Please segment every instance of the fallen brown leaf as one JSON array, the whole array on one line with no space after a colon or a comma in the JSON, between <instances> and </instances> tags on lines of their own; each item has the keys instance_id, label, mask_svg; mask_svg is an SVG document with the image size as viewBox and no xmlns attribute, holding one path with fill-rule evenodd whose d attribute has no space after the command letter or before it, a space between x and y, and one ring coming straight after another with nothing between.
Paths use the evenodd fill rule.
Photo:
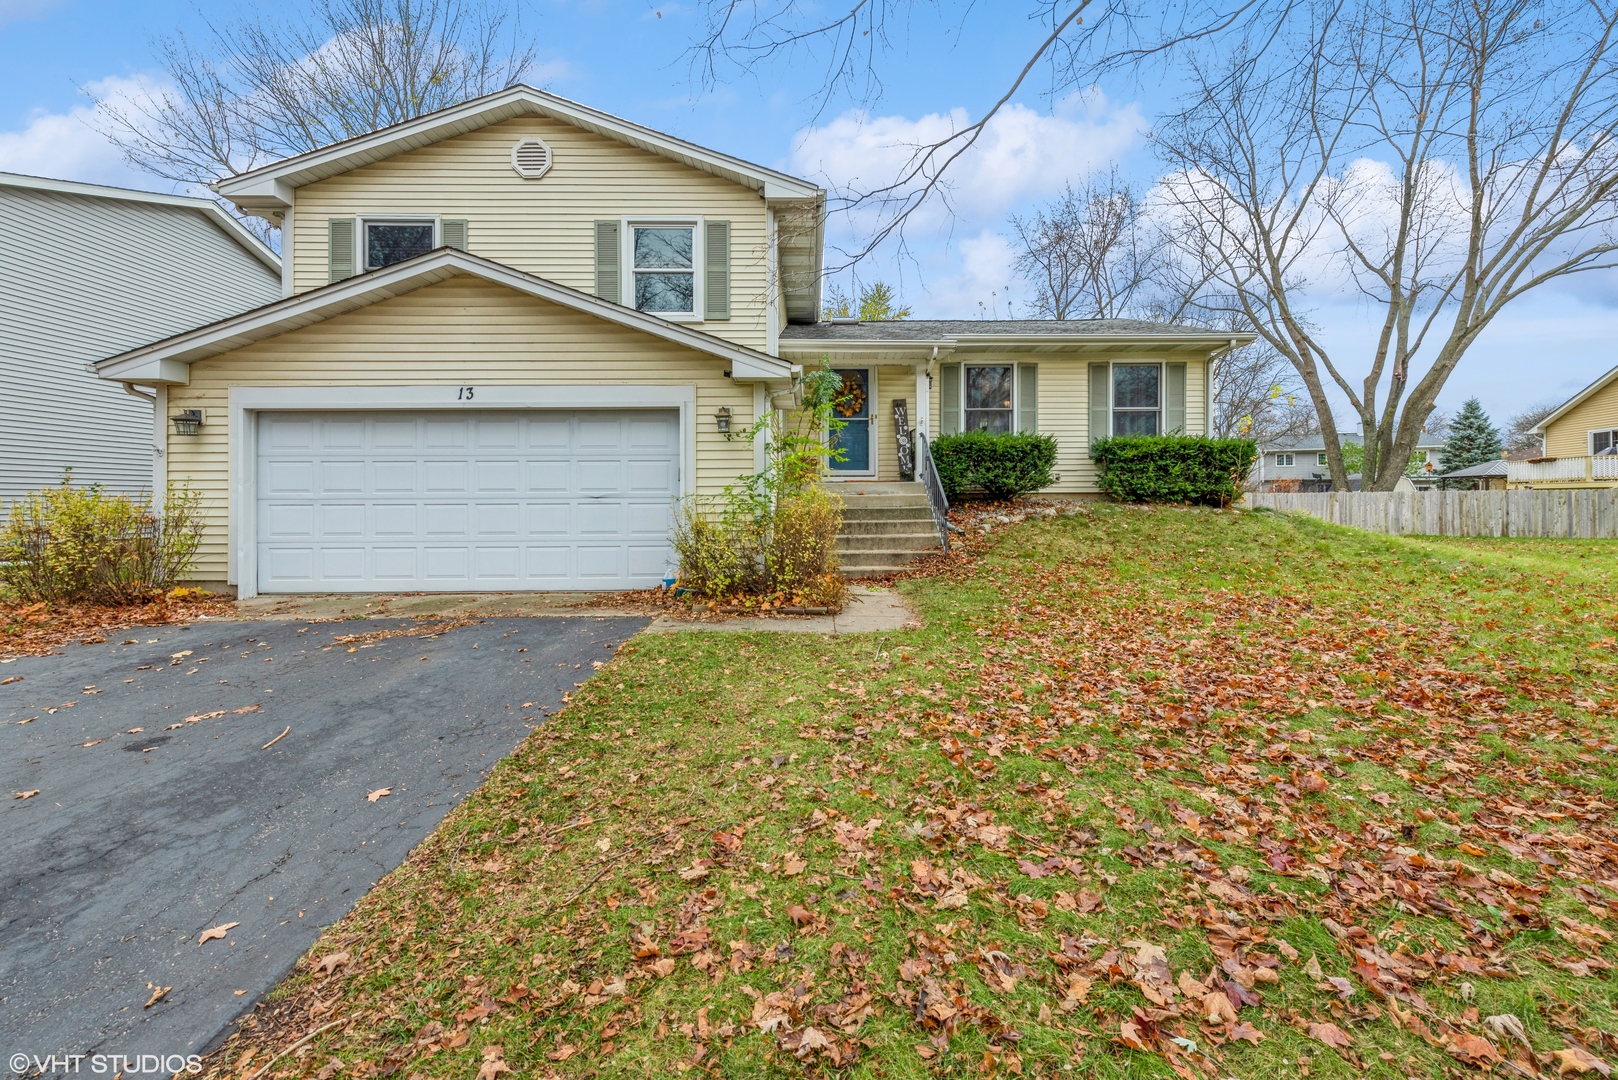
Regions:
<instances>
[{"instance_id":1,"label":"fallen brown leaf","mask_svg":"<svg viewBox=\"0 0 1618 1080\"><path fill-rule=\"evenodd\" d=\"M1311 1022L1308 1026L1308 1036L1339 1050L1352 1048L1353 1042L1350 1036L1334 1023L1328 1022Z\"/></svg>"},{"instance_id":2,"label":"fallen brown leaf","mask_svg":"<svg viewBox=\"0 0 1618 1080\"><path fill-rule=\"evenodd\" d=\"M143 1007L143 1009L149 1009L167 995L172 990L172 986L158 986L154 984L147 984L153 990L150 997Z\"/></svg>"},{"instance_id":3,"label":"fallen brown leaf","mask_svg":"<svg viewBox=\"0 0 1618 1080\"><path fill-rule=\"evenodd\" d=\"M368 793L366 797L367 801L373 803L377 802L378 800L391 794L391 787L385 787L374 790Z\"/></svg>"},{"instance_id":4,"label":"fallen brown leaf","mask_svg":"<svg viewBox=\"0 0 1618 1080\"><path fill-rule=\"evenodd\" d=\"M237 922L231 922L206 929L198 936L198 946L210 940L226 938L228 931L241 924Z\"/></svg>"}]
</instances>

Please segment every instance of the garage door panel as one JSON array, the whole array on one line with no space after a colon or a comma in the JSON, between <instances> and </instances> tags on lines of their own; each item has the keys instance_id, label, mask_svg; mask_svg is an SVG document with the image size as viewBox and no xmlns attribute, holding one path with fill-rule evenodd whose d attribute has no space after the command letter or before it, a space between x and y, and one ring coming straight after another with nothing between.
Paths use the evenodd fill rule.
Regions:
<instances>
[{"instance_id":1,"label":"garage door panel","mask_svg":"<svg viewBox=\"0 0 1618 1080\"><path fill-rule=\"evenodd\" d=\"M320 574L323 580L336 583L355 583L364 581L366 577L367 550L358 546L349 547L323 546L318 549Z\"/></svg>"},{"instance_id":2,"label":"garage door panel","mask_svg":"<svg viewBox=\"0 0 1618 1080\"><path fill-rule=\"evenodd\" d=\"M269 551L267 557L261 556L260 569L266 580L274 583L308 587L315 584L313 548L275 547Z\"/></svg>"},{"instance_id":3,"label":"garage door panel","mask_svg":"<svg viewBox=\"0 0 1618 1080\"><path fill-rule=\"evenodd\" d=\"M419 568L418 550L415 546L403 547L375 546L372 550L374 574L379 581L401 584L413 583L420 577Z\"/></svg>"},{"instance_id":4,"label":"garage door panel","mask_svg":"<svg viewBox=\"0 0 1618 1080\"><path fill-rule=\"evenodd\" d=\"M258 423L258 573L261 592L307 591L537 589L644 587L656 583L674 559L668 540L679 476L680 428L675 411L532 411L528 412L263 414Z\"/></svg>"},{"instance_id":5,"label":"garage door panel","mask_svg":"<svg viewBox=\"0 0 1618 1080\"><path fill-rule=\"evenodd\" d=\"M465 547L453 547L432 546L425 548L424 577L430 581L442 581L463 582L467 581L470 562L469 549Z\"/></svg>"},{"instance_id":6,"label":"garage door panel","mask_svg":"<svg viewBox=\"0 0 1618 1080\"><path fill-rule=\"evenodd\" d=\"M372 492L390 494L414 494L418 492L419 472L418 464L415 460L404 461L384 460L371 463Z\"/></svg>"},{"instance_id":7,"label":"garage door panel","mask_svg":"<svg viewBox=\"0 0 1618 1080\"><path fill-rule=\"evenodd\" d=\"M365 430L364 421L330 421L320 426L320 446L325 450L348 449L362 449L364 444Z\"/></svg>"},{"instance_id":8,"label":"garage door panel","mask_svg":"<svg viewBox=\"0 0 1618 1080\"><path fill-rule=\"evenodd\" d=\"M258 516L260 538L266 540L298 540L307 541L313 538L316 507L309 504L283 504L272 505Z\"/></svg>"},{"instance_id":9,"label":"garage door panel","mask_svg":"<svg viewBox=\"0 0 1618 1080\"><path fill-rule=\"evenodd\" d=\"M517 504L497 504L479 503L474 508L475 527L474 536L481 538L504 537L516 537L520 535L521 507Z\"/></svg>"},{"instance_id":10,"label":"garage door panel","mask_svg":"<svg viewBox=\"0 0 1618 1080\"><path fill-rule=\"evenodd\" d=\"M378 450L389 450L396 449L415 450L420 448L420 425L418 420L412 418L399 420L374 420L371 424L371 446Z\"/></svg>"},{"instance_id":11,"label":"garage door panel","mask_svg":"<svg viewBox=\"0 0 1618 1080\"><path fill-rule=\"evenodd\" d=\"M664 502L654 503L646 503L636 502L625 505L625 522L627 534L638 538L653 537L666 538L673 524L672 504Z\"/></svg>"},{"instance_id":12,"label":"garage door panel","mask_svg":"<svg viewBox=\"0 0 1618 1080\"><path fill-rule=\"evenodd\" d=\"M674 489L674 468L672 463L666 459L649 459L641 458L628 461L625 468L626 476L625 490L630 493L653 492L668 492Z\"/></svg>"},{"instance_id":13,"label":"garage door panel","mask_svg":"<svg viewBox=\"0 0 1618 1080\"><path fill-rule=\"evenodd\" d=\"M309 460L289 460L285 461L271 461L260 472L261 492L274 495L312 495L314 491L315 463Z\"/></svg>"},{"instance_id":14,"label":"garage door panel","mask_svg":"<svg viewBox=\"0 0 1618 1080\"><path fill-rule=\"evenodd\" d=\"M577 461L578 492L591 494L602 493L616 493L623 490L624 461L617 459L602 459L594 457Z\"/></svg>"},{"instance_id":15,"label":"garage door panel","mask_svg":"<svg viewBox=\"0 0 1618 1080\"><path fill-rule=\"evenodd\" d=\"M451 449L465 449L469 446L468 431L468 421L458 419L454 420L433 419L429 418L425 424L425 447L430 450Z\"/></svg>"},{"instance_id":16,"label":"garage door panel","mask_svg":"<svg viewBox=\"0 0 1618 1080\"><path fill-rule=\"evenodd\" d=\"M623 561L624 549L618 545L580 545L577 550L578 578L583 581L607 579L616 579L624 576Z\"/></svg>"},{"instance_id":17,"label":"garage door panel","mask_svg":"<svg viewBox=\"0 0 1618 1080\"><path fill-rule=\"evenodd\" d=\"M363 504L328 504L321 507L319 537L323 539L363 537L366 533L367 507Z\"/></svg>"},{"instance_id":18,"label":"garage door panel","mask_svg":"<svg viewBox=\"0 0 1618 1080\"><path fill-rule=\"evenodd\" d=\"M416 503L376 503L373 508L373 531L375 536L384 538L413 537L419 532L420 508Z\"/></svg>"},{"instance_id":19,"label":"garage door panel","mask_svg":"<svg viewBox=\"0 0 1618 1080\"><path fill-rule=\"evenodd\" d=\"M509 460L479 460L473 463L474 491L479 494L492 493L518 493L521 489L522 463L514 458Z\"/></svg>"},{"instance_id":20,"label":"garage door panel","mask_svg":"<svg viewBox=\"0 0 1618 1080\"><path fill-rule=\"evenodd\" d=\"M468 492L471 463L464 460L427 460L423 470L425 481L424 487L427 494L459 494Z\"/></svg>"},{"instance_id":21,"label":"garage door panel","mask_svg":"<svg viewBox=\"0 0 1618 1080\"><path fill-rule=\"evenodd\" d=\"M366 490L366 472L365 463L360 460L323 460L317 464L316 471L319 478L319 490L322 495L346 494L360 494Z\"/></svg>"},{"instance_id":22,"label":"garage door panel","mask_svg":"<svg viewBox=\"0 0 1618 1080\"><path fill-rule=\"evenodd\" d=\"M422 506L424 518L424 535L432 537L463 537L469 535L470 507L464 504L429 503Z\"/></svg>"},{"instance_id":23,"label":"garage door panel","mask_svg":"<svg viewBox=\"0 0 1618 1080\"><path fill-rule=\"evenodd\" d=\"M534 494L549 493L565 493L571 490L572 464L569 460L547 461L528 461L527 466L527 491Z\"/></svg>"}]
</instances>

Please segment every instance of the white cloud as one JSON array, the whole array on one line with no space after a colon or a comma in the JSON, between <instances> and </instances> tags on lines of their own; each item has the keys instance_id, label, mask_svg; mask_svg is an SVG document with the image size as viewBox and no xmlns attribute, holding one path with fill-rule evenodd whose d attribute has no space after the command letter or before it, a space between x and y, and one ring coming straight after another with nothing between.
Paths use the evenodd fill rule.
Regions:
<instances>
[{"instance_id":1,"label":"white cloud","mask_svg":"<svg viewBox=\"0 0 1618 1080\"><path fill-rule=\"evenodd\" d=\"M128 165L113 144L93 126L96 110L88 102L62 113L36 112L19 131L0 131L0 170L59 179L148 189L168 186ZM149 92L149 81L139 78L112 77L88 84L85 88L91 95L133 99Z\"/></svg>"},{"instance_id":2,"label":"white cloud","mask_svg":"<svg viewBox=\"0 0 1618 1080\"><path fill-rule=\"evenodd\" d=\"M0 27L9 23L40 16L59 5L62 0L0 0Z\"/></svg>"},{"instance_id":3,"label":"white cloud","mask_svg":"<svg viewBox=\"0 0 1618 1080\"><path fill-rule=\"evenodd\" d=\"M998 218L1023 200L1050 194L1123 154L1141 135L1146 125L1135 105L1116 106L1098 91L1071 94L1059 101L1053 113L1043 114L1017 102L1005 108L987 126L978 139L944 174L957 217L966 222ZM848 111L822 127L805 128L795 137L791 159L797 173L822 179L835 191L863 191L893 183L905 170L917 148L943 140L972 123L966 110L958 107L945 114L931 113L914 120L901 116L872 116L861 110ZM925 216L935 222L945 214L944 206L933 206Z\"/></svg>"}]
</instances>

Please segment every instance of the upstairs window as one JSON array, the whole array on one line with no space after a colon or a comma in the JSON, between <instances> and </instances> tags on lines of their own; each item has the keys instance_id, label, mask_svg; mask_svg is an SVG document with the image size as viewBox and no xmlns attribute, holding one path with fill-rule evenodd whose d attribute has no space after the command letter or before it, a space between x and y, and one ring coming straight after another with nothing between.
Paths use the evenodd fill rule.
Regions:
<instances>
[{"instance_id":1,"label":"upstairs window","mask_svg":"<svg viewBox=\"0 0 1618 1080\"><path fill-rule=\"evenodd\" d=\"M1592 454L1603 456L1618 454L1618 430L1610 429L1590 432Z\"/></svg>"},{"instance_id":2,"label":"upstairs window","mask_svg":"<svg viewBox=\"0 0 1618 1080\"><path fill-rule=\"evenodd\" d=\"M1113 434L1118 436L1137 435L1158 435L1162 429L1160 424L1162 368L1159 364L1128 364L1116 363L1112 365L1113 387Z\"/></svg>"},{"instance_id":3,"label":"upstairs window","mask_svg":"<svg viewBox=\"0 0 1618 1080\"><path fill-rule=\"evenodd\" d=\"M1295 463L1294 453L1278 453L1276 456L1276 465L1279 467L1292 467Z\"/></svg>"},{"instance_id":4,"label":"upstairs window","mask_svg":"<svg viewBox=\"0 0 1618 1080\"><path fill-rule=\"evenodd\" d=\"M1328 465L1328 457L1326 453L1318 453L1316 462L1317 466L1324 467Z\"/></svg>"},{"instance_id":5,"label":"upstairs window","mask_svg":"<svg viewBox=\"0 0 1618 1080\"><path fill-rule=\"evenodd\" d=\"M650 313L695 315L696 310L696 228L694 224L632 224L630 241L634 308Z\"/></svg>"},{"instance_id":6,"label":"upstairs window","mask_svg":"<svg viewBox=\"0 0 1618 1080\"><path fill-rule=\"evenodd\" d=\"M364 219L363 224L363 246L366 271L375 270L425 254L435 248L437 227L435 218L417 219Z\"/></svg>"}]
</instances>

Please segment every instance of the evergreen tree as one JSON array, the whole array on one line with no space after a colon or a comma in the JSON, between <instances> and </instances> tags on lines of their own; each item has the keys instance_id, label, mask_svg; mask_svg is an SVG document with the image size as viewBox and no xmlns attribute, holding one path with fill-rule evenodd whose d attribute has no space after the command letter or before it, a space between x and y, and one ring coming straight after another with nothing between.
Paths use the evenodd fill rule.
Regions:
<instances>
[{"instance_id":1,"label":"evergreen tree","mask_svg":"<svg viewBox=\"0 0 1618 1080\"><path fill-rule=\"evenodd\" d=\"M1493 425L1476 397L1466 401L1450 426L1449 437L1442 452L1441 469L1446 472L1499 459L1502 455L1503 446L1500 432Z\"/></svg>"}]
</instances>

